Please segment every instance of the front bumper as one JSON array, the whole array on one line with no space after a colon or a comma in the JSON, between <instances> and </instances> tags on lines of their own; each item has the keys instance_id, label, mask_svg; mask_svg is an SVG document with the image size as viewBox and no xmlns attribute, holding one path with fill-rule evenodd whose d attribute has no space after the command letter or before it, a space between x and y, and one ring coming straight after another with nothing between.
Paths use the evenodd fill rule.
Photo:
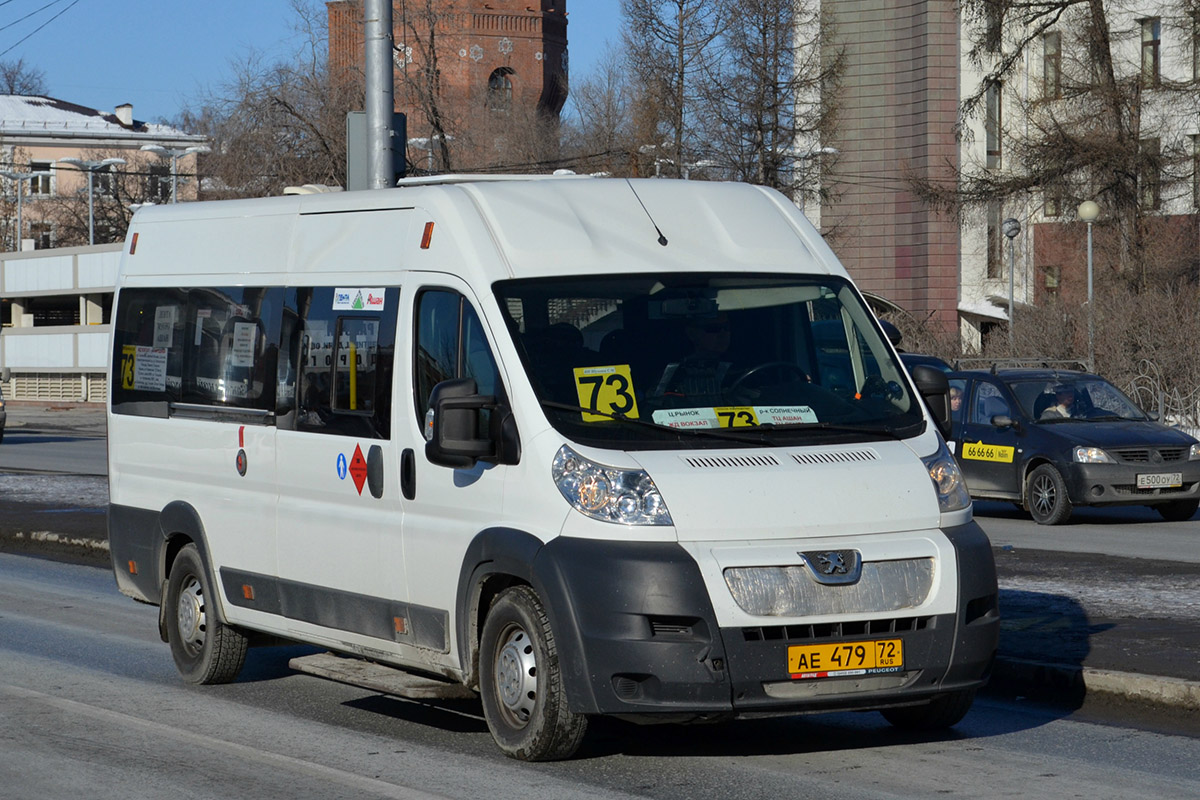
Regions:
<instances>
[{"instance_id":1,"label":"front bumper","mask_svg":"<svg viewBox=\"0 0 1200 800\"><path fill-rule=\"evenodd\" d=\"M608 542L561 537L545 545L535 563L535 583L547 601L569 703L574 712L670 718L883 707L920 701L943 692L980 687L987 679L997 645L999 624L995 570L989 540L974 522L942 531L954 546L959 578L956 613L818 625L772 625L757 627L719 627L698 566L682 547L669 543ZM787 649L790 645L864 641L885 638L903 640L904 672L849 678L792 680L787 670Z\"/></svg>"},{"instance_id":2,"label":"front bumper","mask_svg":"<svg viewBox=\"0 0 1200 800\"><path fill-rule=\"evenodd\" d=\"M1142 464L1082 464L1073 462L1065 467L1063 476L1072 505L1139 505L1200 498L1200 461L1180 461ZM1183 486L1171 488L1137 489L1137 475L1181 472Z\"/></svg>"}]
</instances>

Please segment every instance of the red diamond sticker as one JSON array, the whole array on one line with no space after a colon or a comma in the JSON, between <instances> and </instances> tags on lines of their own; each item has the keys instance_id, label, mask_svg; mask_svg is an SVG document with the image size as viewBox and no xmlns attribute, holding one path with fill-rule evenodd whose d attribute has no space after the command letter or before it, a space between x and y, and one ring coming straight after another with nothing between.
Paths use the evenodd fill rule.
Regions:
<instances>
[{"instance_id":1,"label":"red diamond sticker","mask_svg":"<svg viewBox=\"0 0 1200 800\"><path fill-rule=\"evenodd\" d=\"M362 453L360 446L356 445L355 451L349 465L349 472L352 477L358 493L361 495L362 489L367 477L367 463Z\"/></svg>"}]
</instances>

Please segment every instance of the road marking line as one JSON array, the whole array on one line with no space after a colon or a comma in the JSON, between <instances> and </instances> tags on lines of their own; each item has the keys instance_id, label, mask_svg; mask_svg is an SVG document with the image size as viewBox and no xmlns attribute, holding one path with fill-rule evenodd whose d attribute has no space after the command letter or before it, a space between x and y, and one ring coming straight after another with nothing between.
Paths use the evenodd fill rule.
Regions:
<instances>
[{"instance_id":1,"label":"road marking line","mask_svg":"<svg viewBox=\"0 0 1200 800\"><path fill-rule=\"evenodd\" d=\"M355 789L399 800L449 800L446 796L432 794L296 758L251 747L183 730L109 710L15 686L0 684L0 693L15 697L38 702L70 713L83 715L102 721L138 729L159 736L163 736L223 753L241 759L296 772L320 779L349 786Z\"/></svg>"}]
</instances>

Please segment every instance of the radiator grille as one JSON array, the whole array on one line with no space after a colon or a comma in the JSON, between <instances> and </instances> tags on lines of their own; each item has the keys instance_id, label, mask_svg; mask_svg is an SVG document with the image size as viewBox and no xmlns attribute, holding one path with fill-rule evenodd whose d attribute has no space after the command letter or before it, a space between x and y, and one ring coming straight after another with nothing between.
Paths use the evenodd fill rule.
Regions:
<instances>
[{"instance_id":1,"label":"radiator grille","mask_svg":"<svg viewBox=\"0 0 1200 800\"><path fill-rule=\"evenodd\" d=\"M829 585L815 582L806 566L728 568L724 572L725 581L735 601L744 612L757 616L815 616L888 612L917 607L924 602L933 587L934 561L931 557L863 563L860 581L852 584Z\"/></svg>"}]
</instances>

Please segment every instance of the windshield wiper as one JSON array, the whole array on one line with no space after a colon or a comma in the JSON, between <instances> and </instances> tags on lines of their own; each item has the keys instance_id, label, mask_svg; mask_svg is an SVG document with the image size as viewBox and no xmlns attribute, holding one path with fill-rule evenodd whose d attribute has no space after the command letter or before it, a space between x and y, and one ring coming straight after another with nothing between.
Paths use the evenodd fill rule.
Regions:
<instances>
[{"instance_id":1,"label":"windshield wiper","mask_svg":"<svg viewBox=\"0 0 1200 800\"><path fill-rule=\"evenodd\" d=\"M756 430L745 430L745 435L726 429L698 428L679 428L617 413L612 413L554 401L543 400L539 402L543 407L602 416L614 420L673 434L686 434L752 444L768 444L766 437Z\"/></svg>"}]
</instances>

